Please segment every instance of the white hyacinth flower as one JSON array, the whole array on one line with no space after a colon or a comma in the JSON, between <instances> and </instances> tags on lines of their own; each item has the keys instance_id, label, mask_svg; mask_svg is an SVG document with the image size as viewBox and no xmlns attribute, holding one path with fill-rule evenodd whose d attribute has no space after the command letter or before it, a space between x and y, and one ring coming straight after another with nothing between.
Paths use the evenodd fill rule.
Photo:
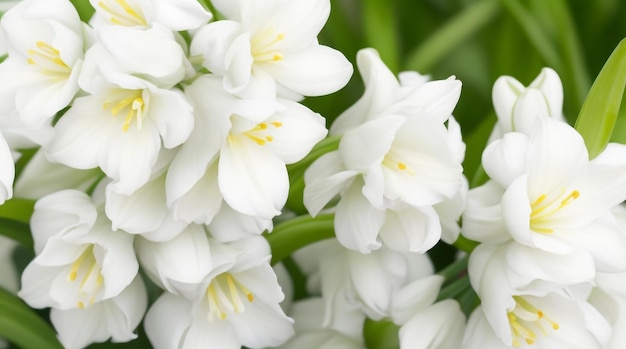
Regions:
<instances>
[{"instance_id":1,"label":"white hyacinth flower","mask_svg":"<svg viewBox=\"0 0 626 349\"><path fill-rule=\"evenodd\" d=\"M461 83L454 78L417 84L409 78L410 85L402 86L371 48L359 51L358 63L366 84L366 93L356 104L339 117L331 129L336 133L343 133L338 150L324 155L311 165L305 174L304 204L312 215L317 215L337 194L341 197L336 209L335 231L338 239L345 247L365 253L377 249L383 244L401 251L426 252L441 238L441 224L437 213L433 206L458 197L461 202L464 196L460 192L466 190L466 181L462 173L461 163L465 152L459 128L451 113L460 95ZM450 205L451 211L446 216L452 216L458 205ZM440 210L446 210L445 206L440 206Z\"/></svg>"},{"instance_id":2,"label":"white hyacinth flower","mask_svg":"<svg viewBox=\"0 0 626 349\"><path fill-rule=\"evenodd\" d=\"M150 179L162 148L170 149L184 143L194 126L191 106L182 92L176 89L163 89L140 79L126 79L125 83L121 85L104 82L92 91L93 95L77 98L71 108L64 114L55 127L55 134L46 148L47 154L53 159L68 166L79 169L101 168L114 182L119 193L129 195L143 185Z\"/></svg>"},{"instance_id":3,"label":"white hyacinth flower","mask_svg":"<svg viewBox=\"0 0 626 349\"><path fill-rule=\"evenodd\" d=\"M142 281L138 276L138 265L133 248L133 236L121 231L112 231L110 222L86 194L75 190L66 190L46 196L37 202L31 223L37 257L26 267L22 276L22 287L18 295L34 308L52 307L51 319L62 343L68 348L82 348L95 341L104 341L111 337L116 341L127 341L137 337L133 332L140 321L147 307L147 294Z\"/></svg>"},{"instance_id":4,"label":"white hyacinth flower","mask_svg":"<svg viewBox=\"0 0 626 349\"><path fill-rule=\"evenodd\" d=\"M2 16L1 25L7 40L8 58L0 64L0 74L3 78L0 84L0 111L4 114L16 111L25 124L33 129L43 126L59 111L70 103L79 89L77 81L81 68L86 47L85 28L72 4L63 0L25 0L16 5Z\"/></svg>"},{"instance_id":5,"label":"white hyacinth flower","mask_svg":"<svg viewBox=\"0 0 626 349\"><path fill-rule=\"evenodd\" d=\"M626 238L618 225L609 213L610 209L626 199L626 145L610 144L602 154L590 162L582 137L571 127L565 123L546 118L538 119L531 137L521 133L510 133L489 145L483 155L483 166L492 181L470 191L468 205L463 220L463 235L479 242L500 243L512 240L530 248L528 253L535 253L530 259L520 258L522 262L533 260L532 264L551 264L550 279L563 280L563 273L557 270L570 267L568 259L555 257L577 255L579 263L588 263L586 268L577 268L582 278L583 271L595 270L611 272L626 270ZM538 262L537 258L546 258L543 263ZM592 279L594 274L584 274Z\"/></svg>"},{"instance_id":6,"label":"white hyacinth flower","mask_svg":"<svg viewBox=\"0 0 626 349\"><path fill-rule=\"evenodd\" d=\"M327 133L323 117L300 104L285 99L271 100L242 99L227 93L222 87L219 78L214 75L203 75L185 90L194 104L196 118L195 127L188 141L183 145L170 166L166 183L168 200L178 215L183 215L194 221L209 223L221 208L222 199L234 210L242 214L267 220L279 214L287 199L289 184L286 165L302 159ZM183 207L197 206L189 212L180 212Z\"/></svg>"},{"instance_id":7,"label":"white hyacinth flower","mask_svg":"<svg viewBox=\"0 0 626 349\"><path fill-rule=\"evenodd\" d=\"M355 312L350 309L341 309L336 312L343 317L336 322L345 328L352 327L343 333L340 329L324 327L324 300L319 297L312 297L295 302L289 314L294 320L295 335L277 349L332 349L336 348L349 349L365 349L362 334L365 317L362 312ZM335 303L335 306L340 306L340 303Z\"/></svg>"},{"instance_id":8,"label":"white hyacinth flower","mask_svg":"<svg viewBox=\"0 0 626 349\"><path fill-rule=\"evenodd\" d=\"M95 14L91 21L94 26L99 29L100 26L114 26L127 27L141 30L157 25L163 26L173 31L180 31L196 29L211 19L211 13L206 11L200 3L194 0L89 0L95 10Z\"/></svg>"},{"instance_id":9,"label":"white hyacinth flower","mask_svg":"<svg viewBox=\"0 0 626 349\"><path fill-rule=\"evenodd\" d=\"M277 86L290 92L306 96L317 96L324 95L337 91L347 83L353 72L352 66L340 52L329 47L318 44L317 36L327 20L330 12L330 0L274 0L261 2L246 0L244 1L212 1L216 8L226 15L227 19L211 23L200 29L193 38L190 49L192 55L202 55L203 65L210 71L223 77L223 86L228 92L275 97Z\"/></svg>"},{"instance_id":10,"label":"white hyacinth flower","mask_svg":"<svg viewBox=\"0 0 626 349\"><path fill-rule=\"evenodd\" d=\"M493 104L498 120L489 141L501 138L505 134L509 132L521 132L527 134L531 132L535 119L542 117L548 117L565 122L562 112L563 100L563 88L558 74L552 68L543 68L538 76L526 87L513 77L507 76L500 76L494 84L492 94Z\"/></svg>"},{"instance_id":11,"label":"white hyacinth flower","mask_svg":"<svg viewBox=\"0 0 626 349\"><path fill-rule=\"evenodd\" d=\"M146 315L145 328L149 339L156 349L182 348L186 349L214 347L229 349L237 349L243 346L250 348L276 347L293 335L293 321L285 315L279 304L284 298L274 272L269 264L270 255L269 246L263 237L253 237L225 245L215 244L210 257L215 267L200 282L189 287L191 297L178 296L168 292L162 295L152 306ZM177 254L176 258L186 257Z\"/></svg>"},{"instance_id":12,"label":"white hyacinth flower","mask_svg":"<svg viewBox=\"0 0 626 349\"><path fill-rule=\"evenodd\" d=\"M475 309L469 321L463 348L535 347L540 348L604 348L610 337L611 327L601 313L586 301L591 290L590 283L582 282L566 288L550 278L549 274L562 272L565 280L570 281L580 267L585 268L585 263L577 263L576 256L556 256L551 261L538 253L521 256L515 252L516 246L523 248L518 244L511 243L512 249L505 245L481 244L470 255L468 270L472 286L481 299L481 306ZM509 269L513 267L517 269L526 268L525 273L533 274L535 278L532 283L520 281L519 277ZM561 258L570 263L553 263Z\"/></svg>"}]
</instances>

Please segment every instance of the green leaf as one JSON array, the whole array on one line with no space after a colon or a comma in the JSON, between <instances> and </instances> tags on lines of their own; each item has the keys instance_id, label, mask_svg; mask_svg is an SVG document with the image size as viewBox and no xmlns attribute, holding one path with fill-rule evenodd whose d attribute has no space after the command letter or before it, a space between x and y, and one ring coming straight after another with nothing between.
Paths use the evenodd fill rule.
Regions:
<instances>
[{"instance_id":1,"label":"green leaf","mask_svg":"<svg viewBox=\"0 0 626 349\"><path fill-rule=\"evenodd\" d=\"M484 0L475 3L447 22L439 29L430 35L416 50L409 54L405 65L408 69L415 70L422 72L430 72L438 61L440 61L454 49L462 43L488 24L491 20L495 18L499 10L499 5L497 1L489 0Z\"/></svg>"},{"instance_id":2,"label":"green leaf","mask_svg":"<svg viewBox=\"0 0 626 349\"><path fill-rule=\"evenodd\" d=\"M362 3L365 37L367 45L377 49L381 57L391 71L398 72L398 66L399 60L398 55L399 51L398 46L398 36L396 24L396 16L394 12L394 3L391 1L369 0L363 0Z\"/></svg>"},{"instance_id":3,"label":"green leaf","mask_svg":"<svg viewBox=\"0 0 626 349\"><path fill-rule=\"evenodd\" d=\"M35 200L18 198L12 198L4 203L3 205L0 205L0 217L7 218L25 223L29 223L31 217L34 210Z\"/></svg>"},{"instance_id":4,"label":"green leaf","mask_svg":"<svg viewBox=\"0 0 626 349\"><path fill-rule=\"evenodd\" d=\"M56 334L49 324L41 318L20 299L0 287L0 337L3 337L23 349L64 349L56 338Z\"/></svg>"},{"instance_id":5,"label":"green leaf","mask_svg":"<svg viewBox=\"0 0 626 349\"><path fill-rule=\"evenodd\" d=\"M301 216L284 222L277 225L270 234L266 234L265 237L271 246L272 256L272 265L276 264L297 250L309 244L329 238L334 237L334 214L328 214L326 215L320 215L316 217L306 216Z\"/></svg>"},{"instance_id":6,"label":"green leaf","mask_svg":"<svg viewBox=\"0 0 626 349\"><path fill-rule=\"evenodd\" d=\"M559 71L561 70L561 66L558 52L550 39L542 29L539 21L524 7L520 1L516 0L501 0L502 5L506 8L511 15L518 23L527 36L530 41L548 65Z\"/></svg>"},{"instance_id":7,"label":"green leaf","mask_svg":"<svg viewBox=\"0 0 626 349\"><path fill-rule=\"evenodd\" d=\"M18 221L10 219L0 217L0 235L2 235L17 241L25 247L31 250L33 249L33 240L31 234L30 228L28 224Z\"/></svg>"},{"instance_id":8,"label":"green leaf","mask_svg":"<svg viewBox=\"0 0 626 349\"><path fill-rule=\"evenodd\" d=\"M626 84L626 39L623 39L618 45L608 59L594 82L586 98L578 116L575 126L576 130L582 135L588 150L590 159L595 158L606 146L610 140L623 97Z\"/></svg>"}]
</instances>

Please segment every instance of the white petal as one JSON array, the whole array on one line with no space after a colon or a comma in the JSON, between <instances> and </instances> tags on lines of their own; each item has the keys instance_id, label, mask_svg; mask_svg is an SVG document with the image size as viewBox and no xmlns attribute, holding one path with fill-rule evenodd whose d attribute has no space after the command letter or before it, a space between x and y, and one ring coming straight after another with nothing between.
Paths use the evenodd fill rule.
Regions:
<instances>
[{"instance_id":1,"label":"white petal","mask_svg":"<svg viewBox=\"0 0 626 349\"><path fill-rule=\"evenodd\" d=\"M15 167L13 163L13 158L9 147L1 132L0 134L0 163L3 169L0 173L0 205L13 196L13 183L15 175Z\"/></svg>"},{"instance_id":2,"label":"white petal","mask_svg":"<svg viewBox=\"0 0 626 349\"><path fill-rule=\"evenodd\" d=\"M487 146L482 155L482 163L485 170L489 177L505 188L509 186L513 181L527 171L528 144L529 140L527 136L522 133L506 133L501 139L495 141Z\"/></svg>"},{"instance_id":3,"label":"white petal","mask_svg":"<svg viewBox=\"0 0 626 349\"><path fill-rule=\"evenodd\" d=\"M414 281L404 287L395 293L391 300L391 317L393 322L401 326L407 324L414 315L430 307L435 301L439 293L440 288L445 280L441 275L432 275Z\"/></svg>"},{"instance_id":4,"label":"white petal","mask_svg":"<svg viewBox=\"0 0 626 349\"><path fill-rule=\"evenodd\" d=\"M282 60L266 63L259 65L261 69L268 71L276 80L280 84L300 94L307 96L319 96L329 94L337 91L346 85L350 78L353 72L352 66L342 53L329 47L319 45L295 52L286 52Z\"/></svg>"},{"instance_id":5,"label":"white petal","mask_svg":"<svg viewBox=\"0 0 626 349\"><path fill-rule=\"evenodd\" d=\"M498 118L498 122L502 127L504 132L511 132L513 129L512 125L513 121L513 109L515 102L517 99L526 88L517 80L509 76L500 76L493 85L492 98L495 111Z\"/></svg>"},{"instance_id":6,"label":"white petal","mask_svg":"<svg viewBox=\"0 0 626 349\"><path fill-rule=\"evenodd\" d=\"M143 267L155 282L171 292L179 291L175 282L192 284L201 282L211 271L213 267L210 245L205 232L202 226L191 225L171 241L157 243L142 239L138 239L136 244L138 256Z\"/></svg>"},{"instance_id":7,"label":"white petal","mask_svg":"<svg viewBox=\"0 0 626 349\"><path fill-rule=\"evenodd\" d=\"M469 190L467 207L463 215L462 234L469 239L482 242L501 242L510 239L510 234L507 232L502 212L502 208L500 204L504 190L494 181L489 181L483 185Z\"/></svg>"},{"instance_id":8,"label":"white petal","mask_svg":"<svg viewBox=\"0 0 626 349\"><path fill-rule=\"evenodd\" d=\"M229 142L222 150L219 161L218 178L219 186L225 201L234 209L245 214L266 218L270 218L279 214L287 198L289 183L285 163L267 150L251 141L235 139Z\"/></svg>"},{"instance_id":9,"label":"white petal","mask_svg":"<svg viewBox=\"0 0 626 349\"><path fill-rule=\"evenodd\" d=\"M355 171L346 171L338 151L333 151L322 156L309 166L305 173L304 205L311 215L315 216L337 195L344 191L349 184L349 181L358 173Z\"/></svg>"},{"instance_id":10,"label":"white petal","mask_svg":"<svg viewBox=\"0 0 626 349\"><path fill-rule=\"evenodd\" d=\"M405 124L406 118L398 115L390 115L390 116L373 120L362 125L345 133L340 141L339 150L346 168L352 170L365 171L371 166L380 164L390 148L397 132Z\"/></svg>"},{"instance_id":11,"label":"white petal","mask_svg":"<svg viewBox=\"0 0 626 349\"><path fill-rule=\"evenodd\" d=\"M327 133L325 126L325 119L320 115L298 103L283 100L281 101L287 108L265 122L280 122L280 128L276 129L271 142L266 143L268 148L283 160L287 165L298 161L308 154L315 144L324 138Z\"/></svg>"},{"instance_id":12,"label":"white petal","mask_svg":"<svg viewBox=\"0 0 626 349\"><path fill-rule=\"evenodd\" d=\"M174 1L171 0L167 1L162 1L154 2L155 21L166 26L174 31L181 31L195 29L199 27L203 24L209 21L212 17L211 13L206 11L199 2L191 0L178 0Z\"/></svg>"},{"instance_id":13,"label":"white petal","mask_svg":"<svg viewBox=\"0 0 626 349\"><path fill-rule=\"evenodd\" d=\"M387 210L385 221L380 231L380 237L383 243L392 249L399 251L407 251L419 253L424 253L433 247L439 240L441 236L441 227L438 215L432 207L428 206L419 209L413 208L408 208L401 210Z\"/></svg>"},{"instance_id":14,"label":"white petal","mask_svg":"<svg viewBox=\"0 0 626 349\"><path fill-rule=\"evenodd\" d=\"M175 90L152 89L151 92L148 119L154 124L160 135L166 148L173 148L183 143L189 136L194 126L193 108L180 91Z\"/></svg>"},{"instance_id":15,"label":"white petal","mask_svg":"<svg viewBox=\"0 0 626 349\"><path fill-rule=\"evenodd\" d=\"M377 239L379 231L384 222L385 212L371 206L368 200L363 196L362 189L363 184L362 180L356 179L345 192L337 206L335 220L335 230L338 241L347 248L358 251L362 253L368 253L376 249L380 248L381 244Z\"/></svg>"},{"instance_id":16,"label":"white petal","mask_svg":"<svg viewBox=\"0 0 626 349\"><path fill-rule=\"evenodd\" d=\"M433 348L466 348L461 345L465 328L465 317L456 301L448 299L435 304L428 308L419 312L404 325L400 329L399 335L400 339L400 348L404 349ZM492 349L496 347L488 347Z\"/></svg>"},{"instance_id":17,"label":"white petal","mask_svg":"<svg viewBox=\"0 0 626 349\"><path fill-rule=\"evenodd\" d=\"M170 294L166 292L152 305L147 314L144 323L146 333L152 345L156 349L164 349L179 348L182 344L185 333L191 324L192 318L191 312L192 308L191 302L183 298Z\"/></svg>"},{"instance_id":18,"label":"white petal","mask_svg":"<svg viewBox=\"0 0 626 349\"><path fill-rule=\"evenodd\" d=\"M362 97L353 105L341 114L334 122L331 127L331 135L341 134L374 118L381 110L394 101L396 92L399 87L399 83L393 74L382 61L377 51L371 48L360 50L357 54L357 64L366 88Z\"/></svg>"}]
</instances>

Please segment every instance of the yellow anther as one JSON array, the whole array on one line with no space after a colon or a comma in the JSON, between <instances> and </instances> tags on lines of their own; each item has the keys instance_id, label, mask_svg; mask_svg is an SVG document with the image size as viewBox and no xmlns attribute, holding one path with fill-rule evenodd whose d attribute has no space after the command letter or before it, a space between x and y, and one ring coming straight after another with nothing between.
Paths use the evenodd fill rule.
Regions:
<instances>
[{"instance_id":1,"label":"yellow anther","mask_svg":"<svg viewBox=\"0 0 626 349\"><path fill-rule=\"evenodd\" d=\"M397 166L399 170L406 170L407 168L406 164L405 164L401 162L399 162Z\"/></svg>"}]
</instances>

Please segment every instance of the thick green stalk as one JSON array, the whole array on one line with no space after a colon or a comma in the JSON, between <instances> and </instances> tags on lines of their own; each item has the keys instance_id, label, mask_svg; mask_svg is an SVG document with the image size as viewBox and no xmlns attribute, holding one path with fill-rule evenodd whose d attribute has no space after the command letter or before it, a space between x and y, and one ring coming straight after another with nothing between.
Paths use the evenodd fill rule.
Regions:
<instances>
[{"instance_id":1,"label":"thick green stalk","mask_svg":"<svg viewBox=\"0 0 626 349\"><path fill-rule=\"evenodd\" d=\"M327 214L314 217L308 216L301 216L277 225L270 234L265 235L271 247L272 255L272 264L276 264L299 249L315 242L334 237L334 214Z\"/></svg>"}]
</instances>

